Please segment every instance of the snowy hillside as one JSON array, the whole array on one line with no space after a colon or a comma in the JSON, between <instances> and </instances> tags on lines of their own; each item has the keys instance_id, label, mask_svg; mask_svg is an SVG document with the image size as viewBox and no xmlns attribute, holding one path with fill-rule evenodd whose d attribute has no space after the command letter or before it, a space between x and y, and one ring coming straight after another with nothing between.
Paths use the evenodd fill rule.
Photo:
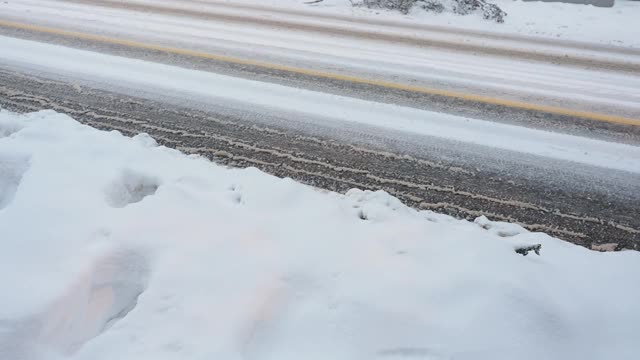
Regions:
<instances>
[{"instance_id":1,"label":"snowy hillside","mask_svg":"<svg viewBox=\"0 0 640 360\"><path fill-rule=\"evenodd\" d=\"M383 192L351 191L345 195L323 192L286 179L279 179L252 169L229 169L159 146L145 134L130 139L115 132L101 132L49 111L20 116L0 111L0 359L120 359L477 359L636 359L640 348L637 339L640 328L640 284L636 278L640 270L640 255L636 252L598 253L511 225L480 219L473 224L433 213L413 211ZM516 255L515 248L542 243L541 255Z\"/></svg>"}]
</instances>

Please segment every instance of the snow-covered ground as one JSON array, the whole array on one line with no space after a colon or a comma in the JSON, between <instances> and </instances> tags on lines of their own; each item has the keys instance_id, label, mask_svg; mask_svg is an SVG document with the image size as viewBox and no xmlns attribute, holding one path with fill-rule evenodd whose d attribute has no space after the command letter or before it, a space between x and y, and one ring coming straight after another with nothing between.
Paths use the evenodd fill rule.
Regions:
<instances>
[{"instance_id":1,"label":"snow-covered ground","mask_svg":"<svg viewBox=\"0 0 640 360\"><path fill-rule=\"evenodd\" d=\"M518 0L489 0L508 13L503 24L497 24L483 19L480 12L465 16L461 16L448 12L437 14L416 9L411 14L405 15L385 11L351 7L349 0L325 0L320 3L309 5L300 0L227 0L223 2L263 5L268 4L274 6L308 10L314 8L317 12L341 14L363 18L382 19L410 22L508 34L515 34L545 38L560 39L640 48L640 39L637 35L637 20L640 15L640 2L628 0L616 0L613 8L602 8L586 5L539 2L526 2ZM170 0L141 0L157 2L170 2Z\"/></svg>"},{"instance_id":2,"label":"snow-covered ground","mask_svg":"<svg viewBox=\"0 0 640 360\"><path fill-rule=\"evenodd\" d=\"M636 338L640 328L640 254L636 252L598 253L514 226L480 218L473 224L430 212L412 210L383 192L328 193L251 169L230 169L159 146L145 134L130 139L116 132L102 132L50 111L20 115L0 111L0 359L22 360L75 359L398 359L636 359L640 348ZM541 256L515 254L515 247L541 243Z\"/></svg>"}]
</instances>

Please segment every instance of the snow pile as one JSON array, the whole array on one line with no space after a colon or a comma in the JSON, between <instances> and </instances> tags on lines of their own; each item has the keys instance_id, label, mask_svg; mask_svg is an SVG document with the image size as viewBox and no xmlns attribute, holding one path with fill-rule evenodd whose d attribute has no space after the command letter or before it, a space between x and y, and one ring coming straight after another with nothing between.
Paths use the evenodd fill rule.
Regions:
<instances>
[{"instance_id":1,"label":"snow pile","mask_svg":"<svg viewBox=\"0 0 640 360\"><path fill-rule=\"evenodd\" d=\"M286 179L279 179L252 169L227 169L155 144L146 134L128 138L116 132L103 132L84 126L65 116L48 111L21 116L0 111L0 288L0 359L154 359L475 359L636 359L638 350L640 284L635 278L640 270L640 253L597 253L545 236L480 218L475 224L428 212L415 212L384 192L351 191L345 195L322 192ZM541 243L542 255L516 255L515 247Z\"/></svg>"}]
</instances>

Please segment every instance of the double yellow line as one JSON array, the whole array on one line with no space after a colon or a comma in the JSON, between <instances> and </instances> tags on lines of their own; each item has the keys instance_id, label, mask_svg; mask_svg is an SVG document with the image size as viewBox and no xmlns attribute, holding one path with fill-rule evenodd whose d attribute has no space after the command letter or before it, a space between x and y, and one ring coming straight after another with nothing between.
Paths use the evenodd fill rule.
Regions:
<instances>
[{"instance_id":1,"label":"double yellow line","mask_svg":"<svg viewBox=\"0 0 640 360\"><path fill-rule=\"evenodd\" d=\"M238 58L185 49L157 45L128 40L64 30L47 27L0 20L0 27L11 28L33 32L49 34L71 38L86 40L129 47L213 60L223 62L256 67L340 81L424 94L441 96L456 99L505 107L566 116L616 124L640 126L640 119L636 119L612 115L568 109L559 107L534 104L518 101L494 98L485 96L402 84L314 70Z\"/></svg>"}]
</instances>

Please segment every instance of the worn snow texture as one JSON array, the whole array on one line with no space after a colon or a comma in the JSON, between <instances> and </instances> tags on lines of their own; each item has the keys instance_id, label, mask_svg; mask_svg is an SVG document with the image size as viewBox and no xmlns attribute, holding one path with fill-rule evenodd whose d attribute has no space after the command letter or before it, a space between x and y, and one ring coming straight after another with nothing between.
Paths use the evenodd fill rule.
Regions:
<instances>
[{"instance_id":1,"label":"worn snow texture","mask_svg":"<svg viewBox=\"0 0 640 360\"><path fill-rule=\"evenodd\" d=\"M501 9L496 5L483 0L350 0L354 6L362 6L370 8L379 8L393 10L406 14L416 7L427 11L431 11L439 13L449 9L455 14L466 15L476 11L480 11L485 19L495 21L499 23L503 23L507 13Z\"/></svg>"}]
</instances>

